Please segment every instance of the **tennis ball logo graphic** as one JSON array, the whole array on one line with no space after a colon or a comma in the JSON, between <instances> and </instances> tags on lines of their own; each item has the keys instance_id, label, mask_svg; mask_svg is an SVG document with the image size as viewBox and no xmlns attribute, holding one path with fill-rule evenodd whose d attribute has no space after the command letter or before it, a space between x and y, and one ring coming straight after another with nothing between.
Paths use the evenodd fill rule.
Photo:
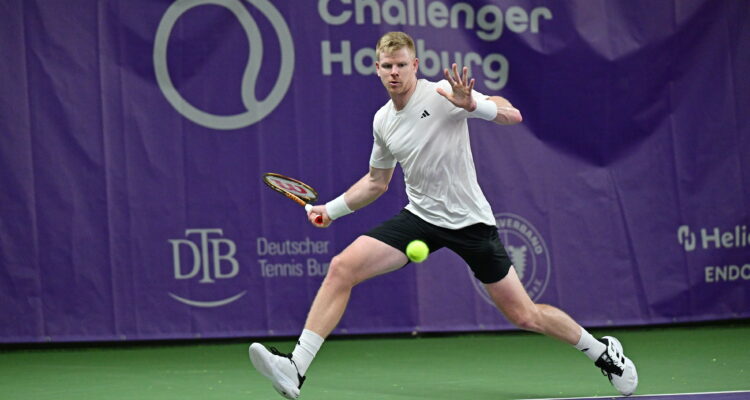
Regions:
<instances>
[{"instance_id":1,"label":"tennis ball logo graphic","mask_svg":"<svg viewBox=\"0 0 750 400\"><path fill-rule=\"evenodd\" d=\"M277 79L273 87L264 100L256 98L256 82L260 81L259 75L264 58L264 44L261 29L242 0L181 0L173 2L163 15L157 30L153 50L153 63L158 86L170 104L182 115L195 123L205 127L220 130L232 130L246 127L258 122L267 116L279 105L289 88L292 78L295 64L294 43L288 26L284 18L270 0L245 0L267 18L278 40L281 59ZM170 36L180 17L193 8L204 5L210 5L224 7L234 15L245 32L250 51L248 62L242 75L242 84L238 91L246 110L235 115L220 115L209 113L188 102L180 93L172 80L167 63L167 53ZM272 33L268 30L262 33Z\"/></svg>"},{"instance_id":2,"label":"tennis ball logo graphic","mask_svg":"<svg viewBox=\"0 0 750 400\"><path fill-rule=\"evenodd\" d=\"M420 263L426 260L429 254L429 249L427 245L423 241L419 240L414 240L408 244L406 250L406 254L410 261L417 263Z\"/></svg>"}]
</instances>

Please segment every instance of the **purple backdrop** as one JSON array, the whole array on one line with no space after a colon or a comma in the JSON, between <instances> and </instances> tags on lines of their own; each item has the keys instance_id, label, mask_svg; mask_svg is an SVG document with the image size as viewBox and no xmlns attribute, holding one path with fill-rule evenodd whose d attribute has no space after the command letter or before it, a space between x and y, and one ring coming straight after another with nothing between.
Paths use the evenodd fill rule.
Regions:
<instances>
[{"instance_id":1,"label":"purple backdrop","mask_svg":"<svg viewBox=\"0 0 750 400\"><path fill-rule=\"evenodd\" d=\"M524 113L524 124L499 128L483 121L470 121L478 177L497 217L498 229L532 298L558 305L586 326L649 324L749 317L750 309L750 2L730 0L553 1L511 0L283 1L253 0L175 1L83 1L0 0L0 207L0 342L297 335L331 258L359 234L407 204L399 171L387 195L324 231L309 226L301 208L264 187L258 176L267 170L297 177L316 187L325 201L338 195L368 170L372 115L388 99L373 71L374 41L387 30L403 30L416 37L422 78L440 79L442 67L455 61L470 66L480 91L505 96ZM361 333L506 329L511 327L492 307L460 258L444 249L426 261L357 286L337 333Z\"/></svg>"}]
</instances>

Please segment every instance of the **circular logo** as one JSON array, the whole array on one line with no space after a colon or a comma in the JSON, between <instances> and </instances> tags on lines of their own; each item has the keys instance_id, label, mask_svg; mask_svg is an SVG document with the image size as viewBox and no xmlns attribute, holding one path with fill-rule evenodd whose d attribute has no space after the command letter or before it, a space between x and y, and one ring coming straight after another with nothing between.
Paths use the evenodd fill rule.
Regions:
<instances>
[{"instance_id":1,"label":"circular logo","mask_svg":"<svg viewBox=\"0 0 750 400\"><path fill-rule=\"evenodd\" d=\"M178 0L169 7L159 23L154 44L153 61L158 85L170 104L181 114L190 120L205 127L222 130L236 129L251 125L261 120L273 111L281 101L289 88L294 68L294 50L292 38L287 24L277 9L268 0L245 0L263 13L270 22L279 40L281 55L281 62L277 81L268 95L264 100L258 100L255 95L255 87L263 56L263 41L257 24L240 0ZM167 53L168 41L175 23L186 12L194 7L208 4L223 6L232 12L245 30L251 52L242 77L241 94L246 111L236 115L217 115L208 113L187 102L177 90L172 82L167 64Z\"/></svg>"},{"instance_id":2,"label":"circular logo","mask_svg":"<svg viewBox=\"0 0 750 400\"><path fill-rule=\"evenodd\" d=\"M495 215L499 237L502 242L521 281L532 300L537 301L543 294L549 281L551 266L547 245L537 229L529 222L520 216L512 213L499 213ZM494 307L494 303L489 296L483 284L474 278L473 273L467 264L468 270L472 277L473 285L482 298Z\"/></svg>"}]
</instances>

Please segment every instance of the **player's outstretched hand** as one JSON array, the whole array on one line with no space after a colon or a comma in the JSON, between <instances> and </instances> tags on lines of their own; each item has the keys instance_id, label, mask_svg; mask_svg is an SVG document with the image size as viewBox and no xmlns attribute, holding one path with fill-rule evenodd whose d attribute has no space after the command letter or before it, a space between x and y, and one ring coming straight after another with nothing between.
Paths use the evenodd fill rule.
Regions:
<instances>
[{"instance_id":1,"label":"player's outstretched hand","mask_svg":"<svg viewBox=\"0 0 750 400\"><path fill-rule=\"evenodd\" d=\"M325 228L329 226L333 222L328 215L326 210L325 205L318 205L313 207L307 215L310 222L312 224L316 227L321 228ZM315 221L318 216L322 216L322 223L319 224Z\"/></svg>"},{"instance_id":2,"label":"player's outstretched hand","mask_svg":"<svg viewBox=\"0 0 750 400\"><path fill-rule=\"evenodd\" d=\"M441 88L437 88L437 92L457 107L465 109L470 112L474 111L476 108L476 102L472 95L472 91L474 87L475 81L473 78L469 80L469 72L468 67L464 66L461 75L459 75L457 64L452 64L452 75L447 68L444 71L445 78L450 84L452 89L452 93L447 92Z\"/></svg>"}]
</instances>

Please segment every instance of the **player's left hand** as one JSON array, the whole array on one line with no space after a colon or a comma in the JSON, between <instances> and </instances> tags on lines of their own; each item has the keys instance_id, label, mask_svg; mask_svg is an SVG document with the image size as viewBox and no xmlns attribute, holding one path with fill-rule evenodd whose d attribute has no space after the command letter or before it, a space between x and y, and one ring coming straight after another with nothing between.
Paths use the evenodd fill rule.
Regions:
<instances>
[{"instance_id":1,"label":"player's left hand","mask_svg":"<svg viewBox=\"0 0 750 400\"><path fill-rule=\"evenodd\" d=\"M468 67L464 66L461 75L459 75L457 64L452 64L452 75L447 68L444 71L445 78L450 84L452 89L452 93L447 92L441 88L437 88L437 92L457 107L465 109L470 112L474 111L477 108L476 101L472 96L472 91L474 87L475 81L473 78L469 80L469 72Z\"/></svg>"}]
</instances>

